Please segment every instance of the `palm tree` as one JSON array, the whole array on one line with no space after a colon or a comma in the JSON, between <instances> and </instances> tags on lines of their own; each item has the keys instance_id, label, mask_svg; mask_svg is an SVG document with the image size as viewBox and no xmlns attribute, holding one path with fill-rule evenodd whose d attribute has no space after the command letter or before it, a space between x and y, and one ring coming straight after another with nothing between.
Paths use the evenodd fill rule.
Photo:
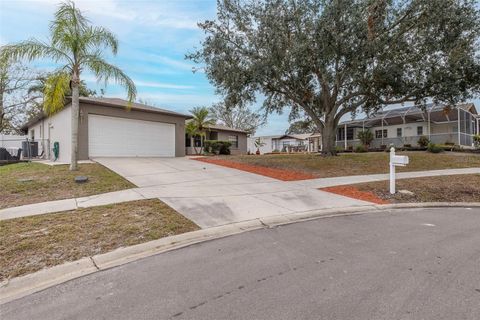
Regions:
<instances>
[{"instance_id":1,"label":"palm tree","mask_svg":"<svg viewBox=\"0 0 480 320\"><path fill-rule=\"evenodd\" d=\"M206 133L210 126L215 125L215 120L212 118L208 108L206 107L195 107L189 112L193 115L193 119L189 123L193 124L189 126L196 128L196 136L200 136L200 144L201 150L203 147L203 141L206 136Z\"/></svg>"},{"instance_id":2,"label":"palm tree","mask_svg":"<svg viewBox=\"0 0 480 320\"><path fill-rule=\"evenodd\" d=\"M46 80L44 98L44 109L47 114L52 114L64 108L65 96L71 89L72 100L71 157L70 170L77 170L78 131L79 117L79 87L81 82L80 77L82 71L89 70L94 74L99 81L107 81L112 79L126 89L129 101L134 101L136 94L136 88L132 80L119 68L105 61L102 55L102 49L109 49L115 56L118 48L118 41L115 35L103 27L93 27L71 0L60 4L50 27L51 38L49 43L33 39L2 47L1 52L2 56L10 57L15 60L24 59L30 61L41 58L50 58L56 63L63 63L53 75Z\"/></svg>"}]
</instances>

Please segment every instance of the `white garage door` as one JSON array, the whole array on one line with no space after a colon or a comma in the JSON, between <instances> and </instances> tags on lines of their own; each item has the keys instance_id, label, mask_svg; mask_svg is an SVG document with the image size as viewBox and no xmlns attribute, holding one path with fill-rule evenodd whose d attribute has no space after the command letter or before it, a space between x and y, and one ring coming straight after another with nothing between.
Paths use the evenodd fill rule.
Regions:
<instances>
[{"instance_id":1,"label":"white garage door","mask_svg":"<svg viewBox=\"0 0 480 320\"><path fill-rule=\"evenodd\" d=\"M126 157L159 156L171 157L175 157L175 125L166 123L150 121L146 121L104 116L90 114L88 117L88 137L89 157L113 157L111 156Z\"/></svg>"}]
</instances>

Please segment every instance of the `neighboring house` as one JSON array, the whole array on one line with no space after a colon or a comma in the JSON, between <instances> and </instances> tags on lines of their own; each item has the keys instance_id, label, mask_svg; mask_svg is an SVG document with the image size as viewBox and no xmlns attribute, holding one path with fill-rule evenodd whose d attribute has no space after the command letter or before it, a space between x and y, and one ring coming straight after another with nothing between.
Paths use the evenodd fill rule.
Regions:
<instances>
[{"instance_id":1,"label":"neighboring house","mask_svg":"<svg viewBox=\"0 0 480 320\"><path fill-rule=\"evenodd\" d=\"M85 160L96 157L146 157L151 156L180 157L185 155L185 120L191 118L191 116L167 110L115 98L91 98L81 97L78 139L78 160ZM54 142L59 142L59 161L69 163L71 154L71 102L68 102L64 109L52 116L40 115L21 127L31 140L38 142L39 154L43 152L44 158L53 159L53 154L52 150Z\"/></svg>"},{"instance_id":2,"label":"neighboring house","mask_svg":"<svg viewBox=\"0 0 480 320\"><path fill-rule=\"evenodd\" d=\"M248 149L251 153L255 153L257 149L255 146L255 140L259 138L263 145L259 148L261 154L275 152L313 152L312 146L309 142L309 137L313 134L308 133L306 134L296 134L268 136L250 137L248 143Z\"/></svg>"},{"instance_id":3,"label":"neighboring house","mask_svg":"<svg viewBox=\"0 0 480 320\"><path fill-rule=\"evenodd\" d=\"M424 135L435 144L453 144L468 147L473 147L473 135L480 133L480 118L473 102L455 106L448 110L442 105L427 104L424 110L413 106L381 111L369 117L363 119L344 122L340 124L337 131L336 140L337 147L348 149L362 143L357 139L358 132L368 129L373 133L374 139L370 146L374 148L387 148L390 144L398 147L406 145L416 146L419 138Z\"/></svg>"},{"instance_id":4,"label":"neighboring house","mask_svg":"<svg viewBox=\"0 0 480 320\"><path fill-rule=\"evenodd\" d=\"M218 125L209 126L206 135L206 140L214 140L227 141L231 142L230 150L232 155L245 154L247 153L247 132L239 129L236 129L217 124ZM185 134L185 153L188 155L195 155L196 153L194 146L196 147L197 152L202 153L200 136L195 137L191 137Z\"/></svg>"}]
</instances>

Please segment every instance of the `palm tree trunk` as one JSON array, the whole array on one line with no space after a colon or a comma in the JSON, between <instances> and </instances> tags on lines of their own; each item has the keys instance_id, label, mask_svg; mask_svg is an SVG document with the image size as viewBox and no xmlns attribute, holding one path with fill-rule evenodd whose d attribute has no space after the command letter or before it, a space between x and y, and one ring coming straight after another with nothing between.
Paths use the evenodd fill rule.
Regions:
<instances>
[{"instance_id":1,"label":"palm tree trunk","mask_svg":"<svg viewBox=\"0 0 480 320\"><path fill-rule=\"evenodd\" d=\"M73 73L72 80L72 106L71 113L72 111L71 120L71 157L70 170L74 171L78 169L77 159L78 157L78 138L79 116L79 79L77 75Z\"/></svg>"}]
</instances>

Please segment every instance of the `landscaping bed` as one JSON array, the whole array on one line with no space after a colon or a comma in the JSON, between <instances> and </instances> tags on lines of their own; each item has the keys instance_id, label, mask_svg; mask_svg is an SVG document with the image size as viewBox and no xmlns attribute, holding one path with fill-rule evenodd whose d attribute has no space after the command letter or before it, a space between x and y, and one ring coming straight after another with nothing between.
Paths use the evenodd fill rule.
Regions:
<instances>
[{"instance_id":1,"label":"landscaping bed","mask_svg":"<svg viewBox=\"0 0 480 320\"><path fill-rule=\"evenodd\" d=\"M360 190L354 186L335 186L329 187L320 189L320 190L329 192L345 196L352 198L369 202L377 204L387 204L391 203L390 201L383 199L372 192L368 191L368 187L366 190Z\"/></svg>"},{"instance_id":2,"label":"landscaping bed","mask_svg":"<svg viewBox=\"0 0 480 320\"><path fill-rule=\"evenodd\" d=\"M129 246L169 236L199 229L196 225L159 200L143 200L103 206L79 209L71 211L0 221L0 282L6 279L19 276L69 261L74 261L81 258L107 252L120 247Z\"/></svg>"},{"instance_id":3,"label":"landscaping bed","mask_svg":"<svg viewBox=\"0 0 480 320\"><path fill-rule=\"evenodd\" d=\"M401 179L396 181L396 191L405 190L412 192L414 195L397 192L394 196L389 193L389 181L372 182L359 184L351 186L362 192L368 192L372 193L381 199L392 203L417 202L480 202L480 175L466 175L455 175L435 177L428 177L409 179Z\"/></svg>"},{"instance_id":4,"label":"landscaping bed","mask_svg":"<svg viewBox=\"0 0 480 320\"><path fill-rule=\"evenodd\" d=\"M0 197L0 209L5 208L47 201L86 196L115 191L136 187L131 183L107 168L97 163L89 164L80 164L78 171L69 171L68 165L59 165L53 166L37 163L18 163L4 166L0 166L0 184L1 188ZM76 176L88 176L88 183L78 184L73 181Z\"/></svg>"},{"instance_id":5,"label":"landscaping bed","mask_svg":"<svg viewBox=\"0 0 480 320\"><path fill-rule=\"evenodd\" d=\"M347 153L341 154L335 157L324 157L318 154L281 154L259 155L219 156L208 158L208 162L224 165L219 160L224 160L228 161L228 166L243 170L242 165L246 168L253 167L250 172L265 170L263 168L284 170L281 172L294 172L299 175L303 173L306 180L308 177L317 178L372 174L389 173L389 153L385 152L376 152L374 153ZM410 158L410 164L405 167L398 167L397 172L431 170L476 167L480 167L480 155L476 154L447 152L436 154L420 151L414 151L412 152L399 152L398 155L408 155Z\"/></svg>"},{"instance_id":6,"label":"landscaping bed","mask_svg":"<svg viewBox=\"0 0 480 320\"><path fill-rule=\"evenodd\" d=\"M229 162L230 158L226 159L221 159L214 157L207 158L195 158L195 160L227 167L241 170L265 176L273 178L284 181L292 181L310 179L315 178L314 175L299 171L293 170L287 170L275 168L270 168L256 165L252 165L235 161L230 161Z\"/></svg>"}]
</instances>

